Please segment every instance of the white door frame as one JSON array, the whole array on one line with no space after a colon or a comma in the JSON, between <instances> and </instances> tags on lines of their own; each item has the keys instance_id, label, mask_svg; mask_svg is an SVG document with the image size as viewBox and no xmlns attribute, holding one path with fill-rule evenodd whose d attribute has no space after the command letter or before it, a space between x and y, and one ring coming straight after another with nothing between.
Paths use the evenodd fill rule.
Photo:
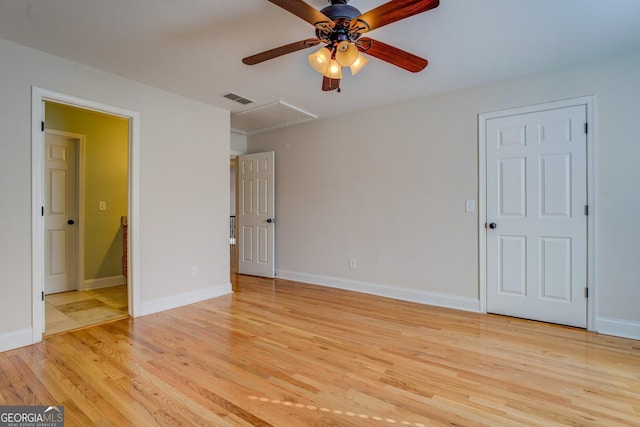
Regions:
<instances>
[{"instance_id":1,"label":"white door frame","mask_svg":"<svg viewBox=\"0 0 640 427\"><path fill-rule=\"evenodd\" d=\"M76 147L76 161L74 166L76 170L76 216L75 220L78 225L76 232L75 252L76 260L76 290L82 289L82 278L84 278L84 190L85 150L86 136L70 132L45 128L45 134L56 135L76 140L75 141ZM46 195L46 189L44 189Z\"/></svg>"},{"instance_id":2,"label":"white door frame","mask_svg":"<svg viewBox=\"0 0 640 427\"><path fill-rule=\"evenodd\" d=\"M596 204L595 199L595 127L595 95L511 109L479 114L479 141L478 160L479 182L478 194L479 206L478 224L479 256L479 294L480 312L487 313L487 284L486 227L487 190L486 139L486 122L491 119L552 109L582 105L586 106L588 129L586 137L587 141L587 203L589 207L589 213L587 217L587 287L589 291L589 297L587 301L587 330L595 330L595 316L597 305L597 291L595 277L595 261L596 257L595 248L595 224L594 217Z\"/></svg>"},{"instance_id":3,"label":"white door frame","mask_svg":"<svg viewBox=\"0 0 640 427\"><path fill-rule=\"evenodd\" d=\"M44 205L44 132L41 125L45 118L44 101L51 101L129 119L129 156L128 221L129 225L128 256L128 300L129 315L134 318L139 312L139 258L139 161L140 139L140 117L139 113L117 107L32 86L32 162L31 166L32 172L32 344L42 341L44 326L44 302L42 296L44 292L44 242L45 230L42 210Z\"/></svg>"}]
</instances>

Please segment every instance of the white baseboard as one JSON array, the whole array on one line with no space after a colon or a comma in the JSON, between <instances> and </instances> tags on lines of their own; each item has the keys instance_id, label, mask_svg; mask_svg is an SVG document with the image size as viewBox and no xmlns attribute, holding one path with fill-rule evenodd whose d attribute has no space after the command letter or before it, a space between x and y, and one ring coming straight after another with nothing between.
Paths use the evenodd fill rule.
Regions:
<instances>
[{"instance_id":1,"label":"white baseboard","mask_svg":"<svg viewBox=\"0 0 640 427\"><path fill-rule=\"evenodd\" d=\"M33 328L25 328L18 330L0 334L0 352L2 352L13 349L33 344Z\"/></svg>"},{"instance_id":2,"label":"white baseboard","mask_svg":"<svg viewBox=\"0 0 640 427\"><path fill-rule=\"evenodd\" d=\"M225 283L225 284L209 287L205 289L183 294L176 295L147 302L143 302L139 304L139 313L136 313L136 317L147 315L187 305L214 298L232 293L232 288L230 283Z\"/></svg>"},{"instance_id":3,"label":"white baseboard","mask_svg":"<svg viewBox=\"0 0 640 427\"><path fill-rule=\"evenodd\" d=\"M140 316L151 314L214 298L232 293L232 288L230 282L225 284L214 286L201 290L188 293L160 299L140 304ZM34 344L33 330L31 327L4 333L0 333L0 352L2 352Z\"/></svg>"},{"instance_id":4,"label":"white baseboard","mask_svg":"<svg viewBox=\"0 0 640 427\"><path fill-rule=\"evenodd\" d=\"M617 319L602 317L596 317L595 331L602 334L634 339L640 340L640 322L635 322Z\"/></svg>"},{"instance_id":5,"label":"white baseboard","mask_svg":"<svg viewBox=\"0 0 640 427\"><path fill-rule=\"evenodd\" d=\"M114 286L126 284L128 279L123 275L117 275L115 276L105 277L101 278L84 280L81 290L90 290L97 289Z\"/></svg>"},{"instance_id":6,"label":"white baseboard","mask_svg":"<svg viewBox=\"0 0 640 427\"><path fill-rule=\"evenodd\" d=\"M453 295L392 286L323 276L284 270L277 270L276 277L280 278L323 286L358 292L412 302L461 310L475 312L480 312L480 307L479 299L464 297Z\"/></svg>"}]
</instances>

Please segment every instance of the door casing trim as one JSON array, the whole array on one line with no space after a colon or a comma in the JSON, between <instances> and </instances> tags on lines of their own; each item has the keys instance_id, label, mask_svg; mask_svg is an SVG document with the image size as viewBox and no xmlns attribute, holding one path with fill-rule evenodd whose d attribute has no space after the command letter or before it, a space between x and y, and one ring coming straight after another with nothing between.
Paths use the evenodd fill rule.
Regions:
<instances>
[{"instance_id":1,"label":"door casing trim","mask_svg":"<svg viewBox=\"0 0 640 427\"><path fill-rule=\"evenodd\" d=\"M586 179L587 191L587 203L589 207L589 213L587 217L587 266L587 281L585 285L589 291L589 296L587 300L587 329L593 331L596 327L597 299L596 268L595 261L597 255L596 251L595 216L596 212L595 187L596 163L595 155L596 133L595 113L596 101L595 94L581 97L479 114L478 119L478 241L479 267L479 294L480 312L487 313L487 279L486 232L485 224L487 220L486 215L487 199L486 176L487 172L486 157L486 121L495 118L524 114L553 109L582 105L586 106L586 120L588 124L588 131L586 136L587 152L587 175Z\"/></svg>"},{"instance_id":2,"label":"door casing trim","mask_svg":"<svg viewBox=\"0 0 640 427\"><path fill-rule=\"evenodd\" d=\"M125 118L129 120L129 150L128 217L129 229L128 252L128 298L129 316L136 317L139 312L140 279L139 258L139 170L140 134L140 113L126 109L37 87L32 85L31 139L32 157L31 161L32 175L32 344L42 341L44 326L44 303L41 296L44 291L44 220L41 209L44 204L44 132L40 126L45 117L44 101L50 101Z\"/></svg>"}]
</instances>

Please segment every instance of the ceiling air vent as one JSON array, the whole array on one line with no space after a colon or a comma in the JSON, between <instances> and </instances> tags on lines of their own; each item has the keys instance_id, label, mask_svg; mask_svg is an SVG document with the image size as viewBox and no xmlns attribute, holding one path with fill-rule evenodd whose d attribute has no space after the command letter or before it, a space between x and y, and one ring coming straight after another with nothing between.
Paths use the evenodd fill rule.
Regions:
<instances>
[{"instance_id":1,"label":"ceiling air vent","mask_svg":"<svg viewBox=\"0 0 640 427\"><path fill-rule=\"evenodd\" d=\"M222 96L228 99L239 103L245 105L255 102L251 100L241 96L234 93L228 93Z\"/></svg>"}]
</instances>

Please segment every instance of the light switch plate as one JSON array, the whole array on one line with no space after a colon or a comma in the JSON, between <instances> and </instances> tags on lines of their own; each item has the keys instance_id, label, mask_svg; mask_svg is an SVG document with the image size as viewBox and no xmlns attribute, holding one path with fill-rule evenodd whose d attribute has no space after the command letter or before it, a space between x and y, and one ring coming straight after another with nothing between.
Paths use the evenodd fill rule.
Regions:
<instances>
[{"instance_id":1,"label":"light switch plate","mask_svg":"<svg viewBox=\"0 0 640 427\"><path fill-rule=\"evenodd\" d=\"M106 201L99 201L99 211L106 211Z\"/></svg>"},{"instance_id":2,"label":"light switch plate","mask_svg":"<svg viewBox=\"0 0 640 427\"><path fill-rule=\"evenodd\" d=\"M475 200L466 200L465 204L465 208L466 212L470 213L475 212Z\"/></svg>"}]
</instances>

